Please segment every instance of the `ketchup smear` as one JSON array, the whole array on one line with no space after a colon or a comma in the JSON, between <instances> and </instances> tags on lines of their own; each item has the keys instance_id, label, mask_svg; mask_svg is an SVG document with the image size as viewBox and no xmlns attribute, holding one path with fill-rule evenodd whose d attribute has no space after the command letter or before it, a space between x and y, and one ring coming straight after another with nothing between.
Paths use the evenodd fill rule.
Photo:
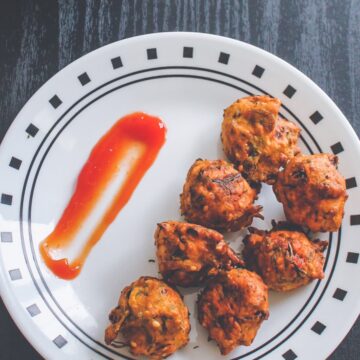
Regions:
<instances>
[{"instance_id":1,"label":"ketchup smear","mask_svg":"<svg viewBox=\"0 0 360 360\"><path fill-rule=\"evenodd\" d=\"M98 241L107 228L113 221L119 212L126 204L140 181L146 172L153 163L165 141L166 133L166 127L160 119L140 112L122 117L98 142L93 149L87 161L79 174L75 190L68 204L54 230L40 245L40 252L48 268L60 278L69 280L75 278L79 273L91 249ZM52 258L52 252L67 248L72 242L76 240L76 236L82 225L99 200L114 176L118 171L119 164L131 148L140 144L143 149L132 164L123 182L117 191L110 205L102 216L100 221L95 225L94 229L80 253L70 264L67 258L57 259Z\"/></svg>"}]
</instances>

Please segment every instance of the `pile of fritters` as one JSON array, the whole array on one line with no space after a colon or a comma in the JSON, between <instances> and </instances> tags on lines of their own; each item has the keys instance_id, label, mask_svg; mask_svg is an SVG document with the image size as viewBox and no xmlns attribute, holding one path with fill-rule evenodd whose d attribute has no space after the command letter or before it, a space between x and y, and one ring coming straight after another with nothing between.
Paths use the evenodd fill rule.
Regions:
<instances>
[{"instance_id":1,"label":"pile of fritters","mask_svg":"<svg viewBox=\"0 0 360 360\"><path fill-rule=\"evenodd\" d=\"M110 314L111 325L106 329L105 342L111 345L120 332L133 355L144 355L154 359L164 358L187 344L190 330L189 312L180 295L172 286L205 286L198 298L198 320L207 329L210 339L215 340L222 354L227 354L239 345L250 345L263 321L269 317L268 289L285 292L298 288L324 276L324 252L328 242L310 239L305 231L322 232L339 230L344 213L344 205L347 198L345 180L337 170L338 157L328 154L303 155L297 144L300 133L299 127L279 115L280 100L265 96L251 96L240 99L225 109L221 135L224 151L231 163L223 160L196 160L190 168L180 197L182 214L187 222L170 221L159 223L155 232L156 253L160 272L164 280L147 277L142 277L123 290L118 305ZM262 218L260 205L254 205L263 182L273 186L274 193L283 206L287 222L273 222L273 228L266 231L250 227L244 241L242 260L226 242L221 232L236 231L250 226L255 217Z\"/></svg>"}]
</instances>

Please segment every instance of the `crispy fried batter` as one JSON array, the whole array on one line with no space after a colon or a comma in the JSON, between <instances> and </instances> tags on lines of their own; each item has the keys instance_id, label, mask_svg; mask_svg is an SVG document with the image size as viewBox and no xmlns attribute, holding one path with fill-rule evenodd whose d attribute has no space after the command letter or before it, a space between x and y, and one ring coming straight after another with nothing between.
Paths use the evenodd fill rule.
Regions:
<instances>
[{"instance_id":1,"label":"crispy fried batter","mask_svg":"<svg viewBox=\"0 0 360 360\"><path fill-rule=\"evenodd\" d=\"M217 232L198 225L173 221L169 221L158 224L155 234L155 241L157 248L157 255L160 272L166 281L172 284L185 287L202 285L208 278L217 275L220 269L230 269L233 267L243 266L243 262L237 257L235 253L227 244L224 240L223 235Z\"/></svg>"},{"instance_id":2,"label":"crispy fried batter","mask_svg":"<svg viewBox=\"0 0 360 360\"><path fill-rule=\"evenodd\" d=\"M186 181L181 196L181 210L187 221L215 229L221 231L236 231L251 224L253 217L262 217L259 213L262 207L252 205L257 196L256 192L233 166L225 161L221 160L205 160L197 159L188 172Z\"/></svg>"},{"instance_id":3,"label":"crispy fried batter","mask_svg":"<svg viewBox=\"0 0 360 360\"><path fill-rule=\"evenodd\" d=\"M249 228L250 233L244 240L244 245L243 254L247 267L259 274L270 289L281 291L289 291L307 284L314 279L323 279L324 275L323 271L324 261L324 257L322 253L329 244L325 241L310 241L304 233L299 231L281 230L274 229L270 231L263 231L252 228Z\"/></svg>"},{"instance_id":4,"label":"crispy fried batter","mask_svg":"<svg viewBox=\"0 0 360 360\"><path fill-rule=\"evenodd\" d=\"M158 279L150 277L141 277L129 286L125 287L121 293L117 307L112 310L109 316L111 323L105 331L105 342L110 345L121 332L125 342L130 348L131 353L137 356L141 355L148 356L152 359L162 359L170 355L188 343L190 329L189 312L186 306L183 302L179 293L162 281Z\"/></svg>"},{"instance_id":5,"label":"crispy fried batter","mask_svg":"<svg viewBox=\"0 0 360 360\"><path fill-rule=\"evenodd\" d=\"M221 273L201 294L198 301L198 307L199 321L209 332L210 338L216 341L223 355L227 354L237 346L242 345L250 345L255 337L258 330L263 320L268 318L269 314L268 293L267 287L257 274L244 269L234 269Z\"/></svg>"},{"instance_id":6,"label":"crispy fried batter","mask_svg":"<svg viewBox=\"0 0 360 360\"><path fill-rule=\"evenodd\" d=\"M317 154L315 155L300 155L292 158L281 173L279 173L278 179L273 188L277 198L283 205L286 218L296 224L306 226L314 232L320 231L324 232L329 231L335 231L339 229L344 213L344 205L347 198L345 180L337 170L336 168L338 160L336 156L329 154Z\"/></svg>"},{"instance_id":7,"label":"crispy fried batter","mask_svg":"<svg viewBox=\"0 0 360 360\"><path fill-rule=\"evenodd\" d=\"M300 129L296 125L289 121L279 117L279 110L281 103L279 99L266 96L250 96L238 100L224 110L224 117L222 125L222 140L224 151L229 159L236 165L241 173L249 180L256 182L265 182L271 185L275 181L280 167L284 166L288 160L300 151L297 145Z\"/></svg>"}]
</instances>

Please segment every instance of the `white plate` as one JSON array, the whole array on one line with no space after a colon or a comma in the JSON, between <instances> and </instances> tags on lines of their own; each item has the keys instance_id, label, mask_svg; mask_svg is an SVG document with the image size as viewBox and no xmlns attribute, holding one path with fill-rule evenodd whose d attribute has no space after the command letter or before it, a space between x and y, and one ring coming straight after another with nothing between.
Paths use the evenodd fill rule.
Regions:
<instances>
[{"instance_id":1,"label":"white plate","mask_svg":"<svg viewBox=\"0 0 360 360\"><path fill-rule=\"evenodd\" d=\"M336 106L317 86L301 73L280 59L245 43L211 35L188 33L164 33L143 36L121 41L99 49L74 62L49 80L30 100L15 119L2 144L0 154L0 229L1 233L0 282L1 296L20 329L39 352L47 359L64 359L132 358L126 349L115 349L104 345L103 336L109 310L116 304L121 289L141 275L157 275L157 265L147 260L155 258L153 234L157 222L179 218L179 196L187 170L194 160L199 157L212 159L223 157L219 137L223 109L238 98L250 94L270 94L282 100L282 114L302 127L301 146L306 153L333 152L339 155L341 173L346 177L349 195L342 228L338 233L322 234L321 238L331 240L326 256L326 278L288 294L271 294L271 315L261 328L251 347L240 347L227 356L221 357L214 343L207 341L207 334L197 322L194 307L197 291L193 289L185 291L185 300L190 309L192 326L191 339L187 347L173 355L172 359L296 359L323 359L335 349L358 316L360 308L359 255L360 191L356 184L360 178L358 162L360 155L359 142L350 125ZM38 251L39 242L53 229L72 193L77 176L91 149L97 141L121 116L136 111L142 111L161 117L168 127L167 140L158 157L137 188L129 202L92 251L79 277L72 281L57 279L44 265ZM265 222L256 220L255 226L269 229L271 219L283 219L283 213L270 188L265 186L257 203L264 205ZM237 249L243 233L231 235L231 244Z\"/></svg>"}]
</instances>

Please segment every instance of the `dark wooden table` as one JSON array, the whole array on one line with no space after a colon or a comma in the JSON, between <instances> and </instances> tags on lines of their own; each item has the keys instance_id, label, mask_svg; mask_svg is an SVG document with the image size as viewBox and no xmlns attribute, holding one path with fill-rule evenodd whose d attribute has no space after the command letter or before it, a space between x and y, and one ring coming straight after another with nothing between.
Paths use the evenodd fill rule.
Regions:
<instances>
[{"instance_id":1,"label":"dark wooden table","mask_svg":"<svg viewBox=\"0 0 360 360\"><path fill-rule=\"evenodd\" d=\"M359 134L360 130L360 35L360 0L302 0L244 1L218 0L158 1L52 0L34 1L0 0L0 142L18 112L37 89L60 69L79 57L101 46L131 36L160 31L197 31L227 36L248 42L271 52L291 63L315 81L337 104ZM0 306L0 359L41 359L20 333L1 301ZM360 359L360 319L330 359Z\"/></svg>"}]
</instances>

